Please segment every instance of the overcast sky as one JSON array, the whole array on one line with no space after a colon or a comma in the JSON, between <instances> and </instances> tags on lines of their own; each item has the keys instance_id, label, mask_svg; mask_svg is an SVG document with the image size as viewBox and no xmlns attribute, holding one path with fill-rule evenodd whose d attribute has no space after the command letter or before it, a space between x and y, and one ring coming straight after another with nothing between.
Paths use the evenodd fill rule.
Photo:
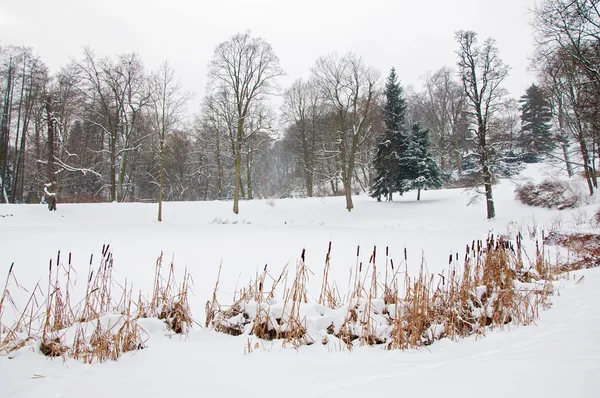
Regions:
<instances>
[{"instance_id":1,"label":"overcast sky","mask_svg":"<svg viewBox=\"0 0 600 398\"><path fill-rule=\"evenodd\" d=\"M456 67L454 31L459 30L475 30L482 41L488 37L496 38L501 58L512 68L505 86L514 97L521 96L534 77L526 71L533 48L532 32L528 10L533 7L535 0L315 0L291 1L275 0L28 0L0 0L0 43L30 46L54 72L73 58L81 58L83 45L89 45L101 56L135 51L139 53L148 69L155 68L164 58L169 60L187 89L196 93L195 108L204 94L207 66L216 45L237 33L248 30L271 43L288 75L279 82L285 87L298 77L307 77L317 57L332 52L352 51L363 57L367 64L376 68L385 76L391 67L395 67L403 85L420 86L420 77L445 65Z\"/></svg>"}]
</instances>

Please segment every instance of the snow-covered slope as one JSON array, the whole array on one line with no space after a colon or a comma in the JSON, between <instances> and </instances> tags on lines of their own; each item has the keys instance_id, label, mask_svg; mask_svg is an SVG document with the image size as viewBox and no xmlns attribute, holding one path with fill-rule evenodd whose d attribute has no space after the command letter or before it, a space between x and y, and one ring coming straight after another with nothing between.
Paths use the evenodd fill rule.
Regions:
<instances>
[{"instance_id":1,"label":"snow-covered slope","mask_svg":"<svg viewBox=\"0 0 600 398\"><path fill-rule=\"evenodd\" d=\"M346 212L343 198L260 200L241 203L240 215L233 215L230 202L165 203L163 223L157 223L155 204L127 204L59 205L57 213L49 213L44 205L0 205L0 275L6 275L11 262L20 284L29 288L47 276L48 262L58 251L71 252L78 278L85 279L91 253L98 255L104 242L111 245L115 260L115 278L134 282L134 290L151 291L155 260L162 250L181 272L186 266L194 279L194 296L190 298L191 311L199 319L204 319L204 304L210 299L220 263L222 267L219 294L221 301L230 299L234 291L267 264L275 274L287 264L294 265L302 250L306 248L306 264L315 274L309 283L318 290L328 244L332 242L331 276L343 287L356 260L356 245L361 245L360 260L367 262L373 244L381 250L389 245L391 258L400 263L407 248L409 270L419 268L424 257L429 273L446 269L449 253L461 253L473 239L484 239L490 232L512 236L521 231L527 235L536 230L589 230L595 228L592 218L598 207L592 203L573 210L559 211L527 207L514 200L514 182L504 180L495 188L497 219L486 221L483 201L467 206L471 196L463 190L426 191L418 203L412 191L391 203L378 203L366 196L355 197L355 210ZM247 355L245 337L234 337L203 329L193 330L187 338L166 337L162 326L149 321L143 327L151 334L147 349L123 355L117 362L87 365L75 361L49 360L40 354L22 349L12 359L0 356L0 397L62 396L195 396L207 394L257 396L364 396L368 394L417 394L425 396L576 396L595 397L600 386L600 345L597 338L600 331L600 273L594 269L575 273L580 283L565 280L559 296L552 297L553 308L542 313L536 325L489 333L485 338L468 338L457 343L443 340L418 351L385 351L377 347L360 348L351 352L316 345L296 350L269 343ZM524 174L533 179L552 172L535 165ZM14 291L15 299L24 299L25 293ZM4 318L14 316L8 307Z\"/></svg>"}]
</instances>

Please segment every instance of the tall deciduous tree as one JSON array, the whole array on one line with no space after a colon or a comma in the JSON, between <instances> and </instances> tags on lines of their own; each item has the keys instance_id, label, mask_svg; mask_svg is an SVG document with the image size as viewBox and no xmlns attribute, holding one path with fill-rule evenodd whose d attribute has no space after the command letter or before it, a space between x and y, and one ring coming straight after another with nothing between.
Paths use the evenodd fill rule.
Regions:
<instances>
[{"instance_id":1,"label":"tall deciduous tree","mask_svg":"<svg viewBox=\"0 0 600 398\"><path fill-rule=\"evenodd\" d=\"M90 48L86 48L83 61L74 65L78 72L80 81L78 87L81 94L85 99L86 115L86 121L100 128L108 147L107 151L109 159L109 173L110 201L123 201L127 193L125 186L129 164L129 154L137 148L142 137L136 136L136 122L148 100L147 84L142 61L136 53L119 55L116 60L109 58L98 59Z\"/></svg>"},{"instance_id":2,"label":"tall deciduous tree","mask_svg":"<svg viewBox=\"0 0 600 398\"><path fill-rule=\"evenodd\" d=\"M464 126L463 113L465 101L465 96L462 84L455 79L455 71L447 67L443 67L434 73L426 75L423 82L423 91L416 93L414 97L416 110L420 124L430 130L433 148L438 160L438 163L442 170L455 169L460 176L462 172L462 153L464 149L461 145L464 139L462 135Z\"/></svg>"},{"instance_id":3,"label":"tall deciduous tree","mask_svg":"<svg viewBox=\"0 0 600 398\"><path fill-rule=\"evenodd\" d=\"M335 136L339 146L339 161L341 168L341 177L346 199L346 208L349 212L353 209L352 194L352 182L357 154L367 139L371 131L369 119L376 96L378 73L373 69L365 65L362 58L350 53L343 56L334 53L319 58L312 70L312 75L319 87L326 102L334 112L336 116Z\"/></svg>"},{"instance_id":4,"label":"tall deciduous tree","mask_svg":"<svg viewBox=\"0 0 600 398\"><path fill-rule=\"evenodd\" d=\"M257 103L263 101L266 96L274 93L276 86L276 78L283 74L279 61L270 44L260 37L252 37L249 32L242 34L238 34L217 46L214 52L209 71L210 90L217 93L223 91L229 94L235 111L236 124L234 143L235 170L233 211L237 214L239 210L239 201L241 184L242 156L243 149L247 136L247 122L252 112L260 109Z\"/></svg>"},{"instance_id":5,"label":"tall deciduous tree","mask_svg":"<svg viewBox=\"0 0 600 398\"><path fill-rule=\"evenodd\" d=\"M182 121L187 101L191 98L191 94L184 92L180 82L176 79L174 70L166 60L160 66L158 70L151 74L150 79L150 85L149 118L153 129L158 141L159 171L158 186L158 222L162 221L163 184L165 157L165 145L169 137Z\"/></svg>"},{"instance_id":6,"label":"tall deciduous tree","mask_svg":"<svg viewBox=\"0 0 600 398\"><path fill-rule=\"evenodd\" d=\"M558 118L560 136L569 175L573 174L567 150L568 146L568 130L578 143L583 169L591 195L598 186L595 168L594 142L600 142L600 67L600 8L597 0L544 0L538 4L534 11L533 23L538 43L538 48L535 65L551 88L554 111ZM600 150L597 145L597 156L600 157Z\"/></svg>"},{"instance_id":7,"label":"tall deciduous tree","mask_svg":"<svg viewBox=\"0 0 600 398\"><path fill-rule=\"evenodd\" d=\"M501 109L502 103L506 92L502 85L508 74L509 69L500 58L498 52L495 41L489 37L481 46L477 41L477 34L472 31L458 31L455 36L459 46L457 53L459 73L467 100L467 112L473 126L472 131L477 149L482 171L483 183L485 191L487 219L495 218L495 207L493 198L492 177L489 136L490 121Z\"/></svg>"},{"instance_id":8,"label":"tall deciduous tree","mask_svg":"<svg viewBox=\"0 0 600 398\"><path fill-rule=\"evenodd\" d=\"M284 118L290 124L287 136L295 141L301 154L302 171L304 176L307 197L312 197L313 193L314 179L316 171L320 126L324 111L323 103L316 86L312 81L304 81L300 79L293 83L291 87L284 92L284 103L282 109Z\"/></svg>"},{"instance_id":9,"label":"tall deciduous tree","mask_svg":"<svg viewBox=\"0 0 600 398\"><path fill-rule=\"evenodd\" d=\"M371 196L380 200L381 196L387 196L387 200L391 201L393 193L397 188L397 177L402 165L401 160L407 148L405 129L404 123L406 106L402 93L402 88L398 81L396 73L394 68L392 68L386 82L384 94L384 117L385 129L376 148L373 164L376 174L372 190Z\"/></svg>"}]
</instances>

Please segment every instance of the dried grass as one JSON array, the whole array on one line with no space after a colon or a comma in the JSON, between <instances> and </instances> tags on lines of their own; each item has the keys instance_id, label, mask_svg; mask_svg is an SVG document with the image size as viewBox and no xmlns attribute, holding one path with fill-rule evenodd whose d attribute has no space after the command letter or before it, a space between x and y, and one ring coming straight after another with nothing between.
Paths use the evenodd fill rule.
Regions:
<instances>
[{"instance_id":1,"label":"dried grass","mask_svg":"<svg viewBox=\"0 0 600 398\"><path fill-rule=\"evenodd\" d=\"M428 345L441 338L458 339L508 325L528 325L536 320L540 310L550 306L549 296L553 293L552 281L560 270L552 266L544 257L544 246L536 248L535 258L531 261L526 254L519 234L516 245L504 238L491 236L485 241L473 241L466 249L463 262L457 253L450 256L448 270L437 275L429 274L423 258L417 276L411 277L408 273L408 256L405 248L403 261L396 266L385 248L385 270L379 270L377 262L377 247L373 248L367 266L360 261L360 246L356 252L357 257L355 269L350 273L347 299L343 300L329 274L331 263L331 243L327 251L320 292L316 303L328 308L340 316L339 322L333 322L323 330L309 330L299 308L308 303L307 297L312 297L306 290L309 272L305 264L303 251L290 289L285 289L282 301L271 300L267 303L262 289L267 274L266 270L235 295L236 299L231 306L225 308L217 302L217 281L212 300L207 303L207 325L220 332L236 336L246 335L265 340L281 339L284 345L290 343L296 346L320 341L323 345L339 342L350 349L358 345L383 345L389 349L410 349ZM278 305L284 309L281 314L270 309ZM275 283L267 297L274 298ZM281 275L278 280L287 280L287 275Z\"/></svg>"},{"instance_id":2,"label":"dried grass","mask_svg":"<svg viewBox=\"0 0 600 398\"><path fill-rule=\"evenodd\" d=\"M192 282L191 276L185 270L183 282L178 285L175 279L174 264L170 264L167 278L162 278L162 252L156 263L154 291L151 299L147 301L140 292L137 302L132 299L132 289L126 281L122 286L113 279L114 260L109 245L102 247L99 265L95 268L93 254L90 258L85 296L79 301L73 298L72 292L75 285L76 276L70 253L66 265L58 252L55 262L49 260L48 283L45 296L38 283L32 291L24 308L19 311L10 290L16 289L28 292L18 283L14 273L14 265L10 268L0 300L0 353L8 354L25 346L35 344L43 355L51 357L73 358L87 363L117 360L123 353L144 349L148 336L138 322L139 318L151 316L163 320L169 330L177 334L187 333L194 322L191 315L188 300ZM12 326L2 325L2 315L9 304L19 316Z\"/></svg>"}]
</instances>

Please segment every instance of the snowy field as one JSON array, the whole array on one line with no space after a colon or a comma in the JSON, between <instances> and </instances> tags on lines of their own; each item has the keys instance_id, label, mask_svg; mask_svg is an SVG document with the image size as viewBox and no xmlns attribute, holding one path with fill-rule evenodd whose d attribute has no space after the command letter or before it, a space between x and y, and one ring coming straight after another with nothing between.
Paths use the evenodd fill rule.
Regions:
<instances>
[{"instance_id":1,"label":"snowy field","mask_svg":"<svg viewBox=\"0 0 600 398\"><path fill-rule=\"evenodd\" d=\"M475 239L485 239L490 232L513 237L520 231L527 236L532 230L594 231L593 217L598 207L593 201L574 210L559 211L528 207L515 200L514 182L505 180L495 187L497 219L486 220L483 200L467 207L472 195L461 189L422 192L422 200L417 203L415 191L381 204L366 196L354 196L355 210L347 213L343 197L261 200L240 203L240 215L233 215L230 202L164 203L164 223L156 222L156 204L59 204L58 211L50 213L44 205L0 205L0 274L3 280L11 264L20 285L30 288L47 277L48 263L60 249L63 256L70 252L77 277L85 281L91 253L98 257L103 244L110 244L114 255L114 278L134 283L134 291L151 292L156 259L162 250L166 263L172 259L180 276L186 267L195 281L190 304L195 319L204 324L204 306L212 294L220 263L219 301L230 302L234 291L267 265L276 275L287 263L292 268L305 248L306 263L312 272L309 291L318 291L328 245L332 241L331 278L335 278L342 291L347 284L349 270L356 265L356 246L361 245L360 261L367 262L375 244L381 254L388 246L392 260L401 264L406 247L408 270L416 272L424 260L428 271L435 274L447 268L449 254L464 254L464 247ZM282 348L280 343L268 343L246 355L246 339L221 334L197 327L186 337L166 337L161 325L148 321L143 327L151 334L146 349L126 354L116 362L86 365L73 360L51 360L32 350L21 350L12 357L0 356L0 397L192 396L207 395L231 396L356 397L385 394L416 394L427 396L597 397L600 390L600 272L595 269L580 271L561 283L560 295L552 296L552 309L542 312L536 326L513 328L455 342L443 340L423 349L410 351L385 351L378 347L363 347L350 352L317 345L298 349ZM529 168L523 175L536 179L557 174L557 170L538 166ZM7 308L5 318L16 316ZM25 295L16 293L15 299L25 299Z\"/></svg>"}]
</instances>

